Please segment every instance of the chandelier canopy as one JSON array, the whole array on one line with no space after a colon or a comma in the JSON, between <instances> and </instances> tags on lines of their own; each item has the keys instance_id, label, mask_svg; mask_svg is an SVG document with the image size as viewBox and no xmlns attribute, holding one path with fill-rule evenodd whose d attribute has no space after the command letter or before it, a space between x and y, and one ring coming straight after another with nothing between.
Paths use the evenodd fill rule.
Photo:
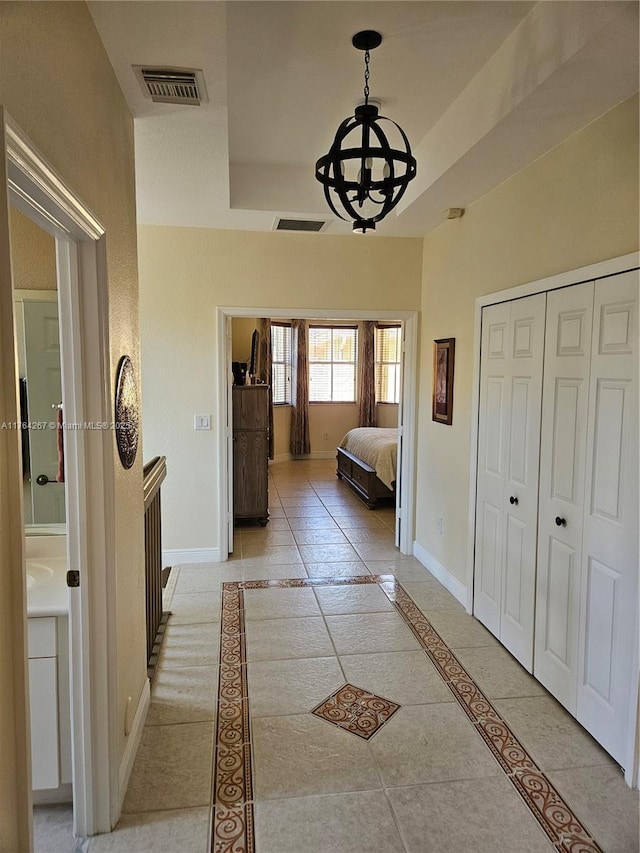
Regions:
<instances>
[{"instance_id":1,"label":"chandelier canopy","mask_svg":"<svg viewBox=\"0 0 640 853\"><path fill-rule=\"evenodd\" d=\"M379 32L367 30L358 33L351 38L353 46L365 52L364 103L356 107L354 114L340 124L328 153L317 161L315 175L317 180L323 184L325 197L331 209L340 218L353 221L353 231L360 234L375 229L377 221L381 221L399 202L409 183L416 176L416 160L412 155L408 138L400 126L391 120L379 114L378 107L369 100L369 73L370 51L381 45L382 37Z\"/></svg>"}]
</instances>

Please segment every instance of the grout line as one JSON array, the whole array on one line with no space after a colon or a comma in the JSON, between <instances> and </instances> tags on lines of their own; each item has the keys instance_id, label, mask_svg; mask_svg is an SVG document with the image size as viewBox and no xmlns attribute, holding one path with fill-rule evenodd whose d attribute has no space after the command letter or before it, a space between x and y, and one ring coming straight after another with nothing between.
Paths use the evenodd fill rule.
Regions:
<instances>
[{"instance_id":1,"label":"grout line","mask_svg":"<svg viewBox=\"0 0 640 853\"><path fill-rule=\"evenodd\" d=\"M171 726L178 726L196 724L210 724L213 730L215 726L214 725L216 721L215 709L212 717L207 719L187 720L168 722L151 723L145 722L145 728L151 728L153 729Z\"/></svg>"},{"instance_id":2,"label":"grout line","mask_svg":"<svg viewBox=\"0 0 640 853\"><path fill-rule=\"evenodd\" d=\"M156 813L170 811L185 811L197 809L211 809L209 802L206 802L187 806L181 806L177 807L172 805L168 810L166 807L158 808L147 808L141 811L121 811L121 817L126 817L149 813ZM90 838L96 838L99 836L93 836Z\"/></svg>"},{"instance_id":3,"label":"grout line","mask_svg":"<svg viewBox=\"0 0 640 853\"><path fill-rule=\"evenodd\" d=\"M328 635L339 667L345 682L345 684L348 680L342 666L334 640L329 629L329 626L326 620L326 616L322 610L317 594L317 590L314 586L312 589L322 616L325 629Z\"/></svg>"},{"instance_id":4,"label":"grout line","mask_svg":"<svg viewBox=\"0 0 640 853\"><path fill-rule=\"evenodd\" d=\"M410 851L407 840L406 840L399 820L393 807L393 804L388 794L388 789L383 786L383 794L388 805L398 835L406 853L410 853Z\"/></svg>"}]
</instances>

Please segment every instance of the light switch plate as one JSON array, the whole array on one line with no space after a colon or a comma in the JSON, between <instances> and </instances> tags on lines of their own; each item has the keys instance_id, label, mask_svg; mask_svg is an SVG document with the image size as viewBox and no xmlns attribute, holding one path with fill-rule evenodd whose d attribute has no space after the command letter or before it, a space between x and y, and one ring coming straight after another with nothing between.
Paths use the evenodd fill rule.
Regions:
<instances>
[{"instance_id":1,"label":"light switch plate","mask_svg":"<svg viewBox=\"0 0 640 853\"><path fill-rule=\"evenodd\" d=\"M211 416L208 414L194 414L194 430L211 430Z\"/></svg>"}]
</instances>

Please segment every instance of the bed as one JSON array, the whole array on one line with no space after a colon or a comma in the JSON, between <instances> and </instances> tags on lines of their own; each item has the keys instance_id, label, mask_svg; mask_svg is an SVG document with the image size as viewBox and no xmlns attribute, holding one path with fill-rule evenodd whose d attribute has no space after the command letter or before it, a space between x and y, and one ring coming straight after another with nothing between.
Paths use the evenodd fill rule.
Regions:
<instances>
[{"instance_id":1,"label":"bed","mask_svg":"<svg viewBox=\"0 0 640 853\"><path fill-rule=\"evenodd\" d=\"M370 509L375 508L381 499L395 499L398 430L381 428L359 428L348 431L337 449L337 477L347 482L365 502Z\"/></svg>"}]
</instances>

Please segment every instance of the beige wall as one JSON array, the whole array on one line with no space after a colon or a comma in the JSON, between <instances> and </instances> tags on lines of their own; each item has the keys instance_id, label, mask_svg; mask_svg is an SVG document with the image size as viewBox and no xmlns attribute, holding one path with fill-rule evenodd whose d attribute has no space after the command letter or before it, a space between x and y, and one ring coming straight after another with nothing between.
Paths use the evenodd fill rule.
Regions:
<instances>
[{"instance_id":1,"label":"beige wall","mask_svg":"<svg viewBox=\"0 0 640 853\"><path fill-rule=\"evenodd\" d=\"M268 317L270 308L333 309L344 311L418 310L420 302L422 239L381 238L361 239L356 236L305 235L139 226L139 241L144 427L146 454L167 454L169 473L163 493L163 544L166 549L217 548L218 490L216 400L216 306L262 307ZM193 414L198 412L214 414L211 432L193 432ZM276 410L276 453L285 453L278 448L278 424L289 412L284 408Z\"/></svg>"},{"instance_id":2,"label":"beige wall","mask_svg":"<svg viewBox=\"0 0 640 853\"><path fill-rule=\"evenodd\" d=\"M309 409L309 426L311 455L335 455L335 449L347 431L358 426L358 405L346 403L311 403ZM291 412L291 406L274 406L274 456L276 462L290 458Z\"/></svg>"},{"instance_id":3,"label":"beige wall","mask_svg":"<svg viewBox=\"0 0 640 853\"><path fill-rule=\"evenodd\" d=\"M111 340L110 369L112 384L119 357L127 352L139 366L133 122L86 5L80 2L39 3L0 3L0 102L69 185L86 202L106 227L107 245L109 319ZM121 752L125 745L124 722L127 696L137 703L146 677L145 644L141 453L132 469L125 471L119 462L114 441L116 536L115 562L118 602L118 699ZM3 726L0 751L0 814L2 830L13 825L15 780L12 776L13 760L8 750L13 736ZM12 694L10 684L3 681L0 708L21 700ZM0 840L1 849L27 849L7 842ZM0 595L0 609L7 606L5 597ZM8 615L1 609L0 622Z\"/></svg>"},{"instance_id":4,"label":"beige wall","mask_svg":"<svg viewBox=\"0 0 640 853\"><path fill-rule=\"evenodd\" d=\"M12 207L10 211L11 255L14 289L37 290L57 290L56 257L55 239L18 210Z\"/></svg>"},{"instance_id":5,"label":"beige wall","mask_svg":"<svg viewBox=\"0 0 640 853\"><path fill-rule=\"evenodd\" d=\"M473 341L474 301L478 296L638 250L638 97L623 103L472 205L462 219L445 223L424 240L421 359L419 391L418 474L416 525L418 542L461 581L466 582ZM456 350L453 425L447 426L431 421L432 367L432 340L451 336L456 338ZM437 534L436 517L444 517L444 535Z\"/></svg>"},{"instance_id":6,"label":"beige wall","mask_svg":"<svg viewBox=\"0 0 640 853\"><path fill-rule=\"evenodd\" d=\"M398 405L392 404L377 404L377 426L381 428L396 428L398 424Z\"/></svg>"},{"instance_id":7,"label":"beige wall","mask_svg":"<svg viewBox=\"0 0 640 853\"><path fill-rule=\"evenodd\" d=\"M232 318L232 361L249 362L251 351L252 336L254 331L258 328L259 321L257 318L237 317Z\"/></svg>"}]
</instances>

